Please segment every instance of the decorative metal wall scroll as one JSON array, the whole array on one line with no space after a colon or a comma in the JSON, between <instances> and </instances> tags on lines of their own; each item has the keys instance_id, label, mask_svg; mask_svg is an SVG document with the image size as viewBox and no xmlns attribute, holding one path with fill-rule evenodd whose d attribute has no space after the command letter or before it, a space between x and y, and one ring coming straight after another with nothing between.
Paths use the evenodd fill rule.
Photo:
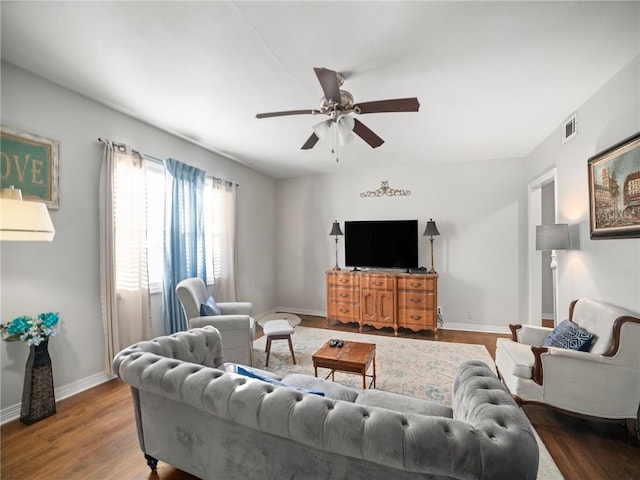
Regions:
<instances>
[{"instance_id":1,"label":"decorative metal wall scroll","mask_svg":"<svg viewBox=\"0 0 640 480\"><path fill-rule=\"evenodd\" d=\"M394 196L407 196L411 195L411 191L402 189L397 189L389 187L388 181L381 181L381 186L376 190L363 192L359 194L363 198L371 197Z\"/></svg>"}]
</instances>

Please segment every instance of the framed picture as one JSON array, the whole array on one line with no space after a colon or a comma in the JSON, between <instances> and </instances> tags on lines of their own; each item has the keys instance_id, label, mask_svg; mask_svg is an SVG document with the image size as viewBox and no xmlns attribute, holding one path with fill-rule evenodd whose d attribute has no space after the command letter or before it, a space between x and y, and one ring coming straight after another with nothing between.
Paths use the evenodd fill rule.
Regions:
<instances>
[{"instance_id":1,"label":"framed picture","mask_svg":"<svg viewBox=\"0 0 640 480\"><path fill-rule=\"evenodd\" d=\"M58 183L58 170L59 142L4 126L0 130L0 181L3 188L11 186L21 190L23 199L44 202L51 209L59 208Z\"/></svg>"},{"instance_id":2,"label":"framed picture","mask_svg":"<svg viewBox=\"0 0 640 480\"><path fill-rule=\"evenodd\" d=\"M592 239L623 238L635 238L640 237L640 132L588 159L589 194L590 202L590 234Z\"/></svg>"}]
</instances>

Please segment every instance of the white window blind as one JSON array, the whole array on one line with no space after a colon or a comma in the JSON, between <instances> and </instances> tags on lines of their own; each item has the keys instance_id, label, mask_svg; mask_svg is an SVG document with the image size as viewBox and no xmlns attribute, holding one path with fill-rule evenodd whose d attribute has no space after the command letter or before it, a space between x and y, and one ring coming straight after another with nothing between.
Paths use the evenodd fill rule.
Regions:
<instances>
[{"instance_id":1,"label":"white window blind","mask_svg":"<svg viewBox=\"0 0 640 480\"><path fill-rule=\"evenodd\" d=\"M155 162L146 162L147 182L147 196L148 200L147 215L147 233L149 288L152 293L162 292L162 288L164 261L163 233L164 227L164 203L165 187L164 168L162 164Z\"/></svg>"}]
</instances>

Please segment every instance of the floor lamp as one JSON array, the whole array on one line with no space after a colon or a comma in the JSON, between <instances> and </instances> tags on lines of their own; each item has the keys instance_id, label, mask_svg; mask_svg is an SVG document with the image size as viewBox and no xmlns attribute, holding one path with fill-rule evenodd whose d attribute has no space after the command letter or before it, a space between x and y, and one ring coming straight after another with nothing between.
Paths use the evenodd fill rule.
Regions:
<instances>
[{"instance_id":1,"label":"floor lamp","mask_svg":"<svg viewBox=\"0 0 640 480\"><path fill-rule=\"evenodd\" d=\"M331 236L335 236L335 265L333 269L334 271L341 270L339 266L338 265L338 236L342 236L343 234L340 227L340 226L336 219L333 223L331 231L329 235Z\"/></svg>"},{"instance_id":2,"label":"floor lamp","mask_svg":"<svg viewBox=\"0 0 640 480\"><path fill-rule=\"evenodd\" d=\"M556 284L557 257L555 251L558 250L565 250L570 248L568 224L550 224L546 225L540 225L536 226L536 250L541 251L551 251L551 260L550 267L552 271L552 291L553 313L554 327L557 323Z\"/></svg>"}]
</instances>

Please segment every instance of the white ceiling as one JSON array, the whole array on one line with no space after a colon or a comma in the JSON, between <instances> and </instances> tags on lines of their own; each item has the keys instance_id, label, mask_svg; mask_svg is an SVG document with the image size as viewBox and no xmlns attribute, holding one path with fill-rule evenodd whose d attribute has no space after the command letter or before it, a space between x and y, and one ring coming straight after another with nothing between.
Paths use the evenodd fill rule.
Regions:
<instances>
[{"instance_id":1,"label":"white ceiling","mask_svg":"<svg viewBox=\"0 0 640 480\"><path fill-rule=\"evenodd\" d=\"M286 177L370 166L391 167L526 156L610 78L640 52L640 2L373 2L1 2L1 58L75 91L274 176ZM421 105L419 112L362 115L358 118L387 142L374 150L358 138L338 151L340 162L336 164L329 140L322 140L310 152L299 149L321 117L303 116L255 119L256 112L317 108L323 94L312 67L324 67L345 73L345 88L359 101L417 96ZM146 152L169 156L172 152Z\"/></svg>"}]
</instances>

